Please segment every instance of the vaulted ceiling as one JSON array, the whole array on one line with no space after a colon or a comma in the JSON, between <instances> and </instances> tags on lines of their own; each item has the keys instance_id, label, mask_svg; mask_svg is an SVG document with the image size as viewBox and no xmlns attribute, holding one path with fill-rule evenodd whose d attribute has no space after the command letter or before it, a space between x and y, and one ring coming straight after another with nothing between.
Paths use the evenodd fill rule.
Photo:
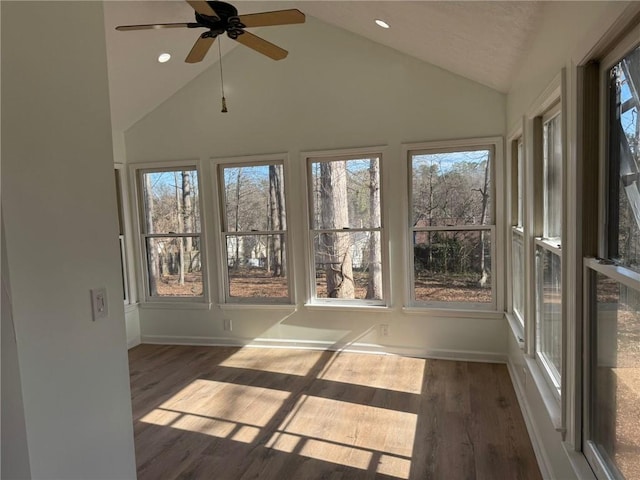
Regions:
<instances>
[{"instance_id":1,"label":"vaulted ceiling","mask_svg":"<svg viewBox=\"0 0 640 480\"><path fill-rule=\"evenodd\" d=\"M544 8L544 2L528 1L352 1L238 1L233 2L240 14L291 8L297 8L307 15L354 33L502 92L506 93L539 26ZM116 131L125 130L217 61L217 50L213 48L202 63L186 64L183 60L198 35L191 29L174 29L119 32L114 29L118 25L193 21L193 9L184 1L128 1L105 1L105 20L113 126ZM162 52L169 52L174 56L169 63L159 64L156 57ZM222 41L222 55L238 45L232 41ZM374 19L384 19L392 28L382 29L374 23ZM269 39L268 28L288 28L284 26L265 28L255 32Z\"/></svg>"}]
</instances>

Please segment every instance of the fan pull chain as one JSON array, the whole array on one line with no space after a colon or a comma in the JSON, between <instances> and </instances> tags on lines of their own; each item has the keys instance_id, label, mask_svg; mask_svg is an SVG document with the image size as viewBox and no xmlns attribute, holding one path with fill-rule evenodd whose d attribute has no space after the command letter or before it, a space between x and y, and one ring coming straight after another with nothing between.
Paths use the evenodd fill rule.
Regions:
<instances>
[{"instance_id":1,"label":"fan pull chain","mask_svg":"<svg viewBox=\"0 0 640 480\"><path fill-rule=\"evenodd\" d=\"M223 73L222 64L220 40L216 43L218 43L219 57L220 73L221 81L222 103L222 108L221 112L224 113L228 112L226 104L226 101L224 93L224 86Z\"/></svg>"}]
</instances>

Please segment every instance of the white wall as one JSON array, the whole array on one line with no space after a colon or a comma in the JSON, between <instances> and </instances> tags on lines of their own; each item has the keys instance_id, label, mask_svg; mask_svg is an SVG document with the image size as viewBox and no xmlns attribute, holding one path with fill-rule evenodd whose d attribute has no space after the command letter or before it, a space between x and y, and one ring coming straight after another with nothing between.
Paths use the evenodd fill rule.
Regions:
<instances>
[{"instance_id":1,"label":"white wall","mask_svg":"<svg viewBox=\"0 0 640 480\"><path fill-rule=\"evenodd\" d=\"M210 310L141 308L142 341L206 343L250 342L257 338L293 341L316 341L323 345L342 345L349 342L384 344L386 349L420 355L503 358L506 353L506 327L501 314L485 320L477 317L439 318L425 314L413 316L402 313L404 284L407 274L403 255L402 232L406 227L401 208L407 185L401 169L401 143L408 142L502 135L505 129L505 95L311 18L303 25L264 29L260 34L290 51L287 59L277 63L241 46L223 58L224 78L229 113L220 114L220 90L218 65L205 72L125 133L128 164L169 160L202 159L205 203L210 265L217 266L211 233L217 228L211 215L212 207L210 158L283 152L289 154L291 199L288 215L294 246L295 287L298 293L297 311L252 309L221 311L216 305ZM303 179L302 151L385 145L383 166L388 184L386 203L390 241L392 308L385 313L315 310L304 307L304 263L302 187ZM378 338L376 324L390 323L390 337ZM233 333L222 331L222 316L233 318ZM214 303L216 299L218 277L213 269L210 273Z\"/></svg>"},{"instance_id":2,"label":"white wall","mask_svg":"<svg viewBox=\"0 0 640 480\"><path fill-rule=\"evenodd\" d=\"M35 478L91 479L96 478L123 479L136 478L122 292L120 276L104 29L102 2L2 2L2 205L6 230L7 257L10 274L31 474ZM91 316L89 289L103 286L108 290L109 317L93 323Z\"/></svg>"},{"instance_id":3,"label":"white wall","mask_svg":"<svg viewBox=\"0 0 640 480\"><path fill-rule=\"evenodd\" d=\"M7 261L3 219L2 221L1 248L2 261L1 272L1 338L2 342L1 356L1 453L0 478L7 479L31 479L30 472L28 446L27 442L21 379L11 303L10 282Z\"/></svg>"}]
</instances>

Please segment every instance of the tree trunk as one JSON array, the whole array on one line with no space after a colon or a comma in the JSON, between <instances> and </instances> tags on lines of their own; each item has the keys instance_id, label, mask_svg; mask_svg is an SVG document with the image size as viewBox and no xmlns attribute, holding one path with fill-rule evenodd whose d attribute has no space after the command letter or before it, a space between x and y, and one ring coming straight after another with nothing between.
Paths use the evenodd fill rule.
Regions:
<instances>
[{"instance_id":1,"label":"tree trunk","mask_svg":"<svg viewBox=\"0 0 640 480\"><path fill-rule=\"evenodd\" d=\"M366 299L382 299L382 283L381 252L380 237L378 232L371 232L369 242L369 257L368 282ZM369 178L369 201L371 221L371 227L380 227L381 223L380 206L379 162L377 158L370 159Z\"/></svg>"},{"instance_id":2,"label":"tree trunk","mask_svg":"<svg viewBox=\"0 0 640 480\"><path fill-rule=\"evenodd\" d=\"M236 235L239 230L239 214L240 200L241 172L242 172L241 168L237 168L236 183L235 206L235 229ZM239 255L241 239L243 237L236 236L235 248L234 269L236 272L239 268Z\"/></svg>"},{"instance_id":3,"label":"tree trunk","mask_svg":"<svg viewBox=\"0 0 640 480\"><path fill-rule=\"evenodd\" d=\"M159 266L159 261L157 247L152 239L148 240L146 245L148 258L148 274L149 292L150 296L158 296L157 286L157 282ZM146 233L148 234L155 233L153 226L154 203L150 175L144 175L144 186L146 209Z\"/></svg>"},{"instance_id":4,"label":"tree trunk","mask_svg":"<svg viewBox=\"0 0 640 480\"><path fill-rule=\"evenodd\" d=\"M486 231L481 229L480 248L481 246L480 259L480 264L482 275L479 284L482 288L486 287L489 279L489 273L486 267L485 250L485 244L486 240L485 237ZM482 200L481 225L485 224L489 195L488 189L489 185L489 159L486 160L484 179L484 183L483 188L480 193L482 194Z\"/></svg>"},{"instance_id":5,"label":"tree trunk","mask_svg":"<svg viewBox=\"0 0 640 480\"><path fill-rule=\"evenodd\" d=\"M323 245L327 253L325 266L327 289L327 297L332 298L355 298L355 292L352 267L351 238L350 233L322 233ZM320 163L321 189L321 211L322 229L339 229L349 228L347 196L346 163L340 161Z\"/></svg>"},{"instance_id":6,"label":"tree trunk","mask_svg":"<svg viewBox=\"0 0 640 480\"><path fill-rule=\"evenodd\" d=\"M274 231L282 230L280 223L280 214L279 210L280 206L279 197L280 184L279 171L279 167L274 165L269 165L269 197L270 209L269 216L271 224L271 229ZM282 248L281 235L277 234L272 236L272 275L278 277L283 276L282 265L282 257L283 259Z\"/></svg>"},{"instance_id":7,"label":"tree trunk","mask_svg":"<svg viewBox=\"0 0 640 480\"><path fill-rule=\"evenodd\" d=\"M183 232L186 234L191 234L194 230L194 222L192 202L191 176L189 171L182 171L182 205L183 209L182 213L183 219ZM187 271L191 271L191 267L193 247L193 238L190 236L185 236L185 252L188 259L187 263L188 267Z\"/></svg>"},{"instance_id":8,"label":"tree trunk","mask_svg":"<svg viewBox=\"0 0 640 480\"><path fill-rule=\"evenodd\" d=\"M175 194L176 204L176 208L175 206L177 220L178 232L176 233L182 233L184 229L183 220L183 210L181 207L181 198L179 192L179 186L177 176L177 172L174 172ZM179 284L184 286L184 245L183 238L179 237L174 239L178 242L179 254L179 263L178 268L179 272ZM172 268L172 273L174 271Z\"/></svg>"}]
</instances>

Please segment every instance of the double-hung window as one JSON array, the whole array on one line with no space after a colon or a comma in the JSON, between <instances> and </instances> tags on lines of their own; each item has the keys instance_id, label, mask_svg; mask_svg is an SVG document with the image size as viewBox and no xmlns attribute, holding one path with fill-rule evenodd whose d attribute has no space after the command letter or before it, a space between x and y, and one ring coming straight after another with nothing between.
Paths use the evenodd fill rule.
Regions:
<instances>
[{"instance_id":1,"label":"double-hung window","mask_svg":"<svg viewBox=\"0 0 640 480\"><path fill-rule=\"evenodd\" d=\"M117 206L119 233L119 242L122 278L123 296L124 304L126 305L131 303L131 298L130 294L128 268L128 261L126 249L126 229L124 201L123 178L123 170L121 166L114 169Z\"/></svg>"},{"instance_id":2,"label":"double-hung window","mask_svg":"<svg viewBox=\"0 0 640 480\"><path fill-rule=\"evenodd\" d=\"M140 208L141 245L144 253L144 283L147 301L203 300L205 295L203 276L204 264L201 231L199 183L199 174L195 165L176 167L162 167L137 170L138 203Z\"/></svg>"},{"instance_id":3,"label":"double-hung window","mask_svg":"<svg viewBox=\"0 0 640 480\"><path fill-rule=\"evenodd\" d=\"M511 142L511 203L512 207L511 237L511 273L512 311L519 322L524 328L525 294L525 274L524 233L524 195L525 173L523 140L521 136Z\"/></svg>"},{"instance_id":4,"label":"double-hung window","mask_svg":"<svg viewBox=\"0 0 640 480\"><path fill-rule=\"evenodd\" d=\"M601 113L604 136L607 140L602 152L601 200L603 216L599 238L599 259L585 258L587 292L587 362L586 366L588 393L585 421L585 453L598 479L636 479L640 473L640 429L638 425L640 398L640 123L640 26L625 39L602 61L600 79L604 107Z\"/></svg>"},{"instance_id":5,"label":"double-hung window","mask_svg":"<svg viewBox=\"0 0 640 480\"><path fill-rule=\"evenodd\" d=\"M536 303L536 331L535 354L554 393L559 398L560 394L563 350L562 267L562 250L563 176L562 115L559 102L541 117L541 135L535 140L541 143L542 165L538 171L542 176L542 198L538 198L538 208L541 209L542 230L535 241Z\"/></svg>"},{"instance_id":6,"label":"double-hung window","mask_svg":"<svg viewBox=\"0 0 640 480\"><path fill-rule=\"evenodd\" d=\"M410 193L409 198L409 241L411 268L411 303L418 306L495 308L494 283L495 279L493 263L495 234L493 165L499 140L484 142L480 139L433 145L427 144L409 146L408 155Z\"/></svg>"},{"instance_id":7,"label":"double-hung window","mask_svg":"<svg viewBox=\"0 0 640 480\"><path fill-rule=\"evenodd\" d=\"M310 297L312 303L341 303L372 305L384 305L386 300L385 287L385 258L381 185L381 154L369 152L359 152L337 156L307 157L307 169L309 216L309 249L311 254Z\"/></svg>"},{"instance_id":8,"label":"double-hung window","mask_svg":"<svg viewBox=\"0 0 640 480\"><path fill-rule=\"evenodd\" d=\"M223 281L225 302L235 303L254 303L258 302L277 303L291 303L289 280L287 221L285 194L285 172L282 160L260 162L220 164L218 174L222 216L223 255L226 265Z\"/></svg>"}]
</instances>

